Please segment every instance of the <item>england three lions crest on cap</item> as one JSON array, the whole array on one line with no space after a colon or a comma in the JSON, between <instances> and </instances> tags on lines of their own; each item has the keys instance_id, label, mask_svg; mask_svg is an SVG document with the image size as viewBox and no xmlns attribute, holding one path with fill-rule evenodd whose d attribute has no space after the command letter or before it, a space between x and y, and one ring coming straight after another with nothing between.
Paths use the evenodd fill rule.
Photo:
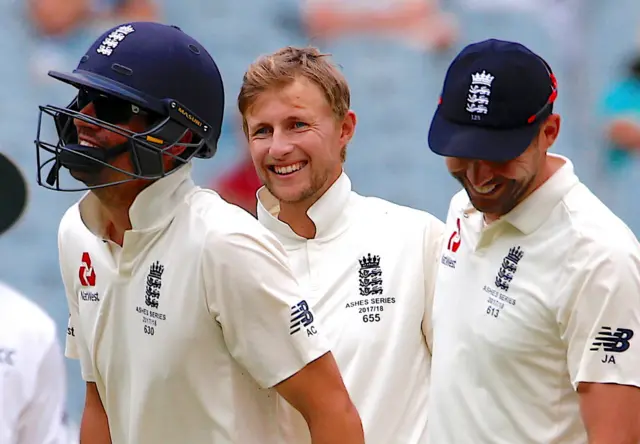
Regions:
<instances>
[{"instance_id":1,"label":"england three lions crest on cap","mask_svg":"<svg viewBox=\"0 0 640 444\"><path fill-rule=\"evenodd\" d=\"M479 120L481 114L488 114L489 97L491 93L491 86L495 77L484 70L480 73L471 74L471 84L469 91L466 110L472 115L472 120Z\"/></svg>"},{"instance_id":2,"label":"england three lions crest on cap","mask_svg":"<svg viewBox=\"0 0 640 444\"><path fill-rule=\"evenodd\" d=\"M96 52L105 56L110 56L122 40L123 41L125 37L136 30L130 25L124 25L119 27L115 30L110 33L102 42L96 50Z\"/></svg>"}]
</instances>

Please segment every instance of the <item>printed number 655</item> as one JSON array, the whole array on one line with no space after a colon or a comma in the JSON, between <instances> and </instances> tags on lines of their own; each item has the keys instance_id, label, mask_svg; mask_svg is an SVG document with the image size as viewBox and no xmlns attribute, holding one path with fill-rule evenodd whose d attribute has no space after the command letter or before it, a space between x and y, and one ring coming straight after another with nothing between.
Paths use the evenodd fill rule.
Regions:
<instances>
[{"instance_id":1,"label":"printed number 655","mask_svg":"<svg viewBox=\"0 0 640 444\"><path fill-rule=\"evenodd\" d=\"M363 315L363 322L378 322L381 320L380 315L381 314L366 314L368 315Z\"/></svg>"}]
</instances>

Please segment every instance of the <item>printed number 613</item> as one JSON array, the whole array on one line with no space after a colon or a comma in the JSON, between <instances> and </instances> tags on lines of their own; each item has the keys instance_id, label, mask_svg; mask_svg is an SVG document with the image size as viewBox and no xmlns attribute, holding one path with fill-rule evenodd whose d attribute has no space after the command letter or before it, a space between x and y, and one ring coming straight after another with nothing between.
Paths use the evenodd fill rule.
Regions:
<instances>
[{"instance_id":1,"label":"printed number 613","mask_svg":"<svg viewBox=\"0 0 640 444\"><path fill-rule=\"evenodd\" d=\"M492 316L496 318L499 316L500 310L490 306L488 306L486 312L487 314Z\"/></svg>"}]
</instances>

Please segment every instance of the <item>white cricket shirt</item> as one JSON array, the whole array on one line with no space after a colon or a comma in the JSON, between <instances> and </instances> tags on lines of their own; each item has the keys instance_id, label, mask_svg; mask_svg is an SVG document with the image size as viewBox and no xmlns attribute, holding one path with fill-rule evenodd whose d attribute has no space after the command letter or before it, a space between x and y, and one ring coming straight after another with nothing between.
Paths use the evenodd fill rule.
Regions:
<instances>
[{"instance_id":1,"label":"white cricket shirt","mask_svg":"<svg viewBox=\"0 0 640 444\"><path fill-rule=\"evenodd\" d=\"M192 443L241 444L279 444L276 420L276 399L271 388L328 351L318 333L318 324L308 307L289 268L286 253L274 236L245 211L224 201L214 192L196 187L190 177L190 164L146 188L135 200L129 212L133 229L126 232L122 248L103 239L104 224L97 199L91 191L64 215L59 230L60 264L69 302L71 326L67 344L67 356L80 359L84 380L95 382L108 417L113 443L123 444Z\"/></svg>"},{"instance_id":2,"label":"white cricket shirt","mask_svg":"<svg viewBox=\"0 0 640 444\"><path fill-rule=\"evenodd\" d=\"M297 235L284 223L277 219L279 208L277 200L263 187L258 193L258 219L276 234L287 250L296 276L307 292L311 306L321 319L349 393L361 416L367 444L417 444L426 442L425 434L429 393L430 353L426 338L430 338L430 315L434 282L443 223L427 213L398 205L376 198L363 197L352 191L350 179L343 173L327 192L307 211L316 226L316 237L308 240ZM289 444L303 444L311 442L304 418L281 398L280 419Z\"/></svg>"},{"instance_id":3,"label":"white cricket shirt","mask_svg":"<svg viewBox=\"0 0 640 444\"><path fill-rule=\"evenodd\" d=\"M433 315L434 337L429 442L439 444L551 444L586 444L587 438L580 414L577 387L580 382L613 383L640 386L640 247L633 233L578 180L570 160L554 155L555 161L565 163L551 178L508 214L484 228L483 215L472 207L464 190L455 195L450 206L435 294Z\"/></svg>"},{"instance_id":4,"label":"white cricket shirt","mask_svg":"<svg viewBox=\"0 0 640 444\"><path fill-rule=\"evenodd\" d=\"M66 398L66 376L62 350L57 340L55 323L40 307L10 287L0 283L0 444L62 444L66 438L66 430L63 421Z\"/></svg>"}]
</instances>

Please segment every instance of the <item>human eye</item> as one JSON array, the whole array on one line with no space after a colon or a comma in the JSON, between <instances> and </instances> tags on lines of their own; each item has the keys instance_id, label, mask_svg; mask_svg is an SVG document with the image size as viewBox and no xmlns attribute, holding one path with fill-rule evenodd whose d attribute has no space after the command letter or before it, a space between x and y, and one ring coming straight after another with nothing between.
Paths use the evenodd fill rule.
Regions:
<instances>
[{"instance_id":1,"label":"human eye","mask_svg":"<svg viewBox=\"0 0 640 444\"><path fill-rule=\"evenodd\" d=\"M263 127L259 127L253 131L252 136L255 137L259 137L267 135L269 131L267 127L261 126Z\"/></svg>"}]
</instances>

